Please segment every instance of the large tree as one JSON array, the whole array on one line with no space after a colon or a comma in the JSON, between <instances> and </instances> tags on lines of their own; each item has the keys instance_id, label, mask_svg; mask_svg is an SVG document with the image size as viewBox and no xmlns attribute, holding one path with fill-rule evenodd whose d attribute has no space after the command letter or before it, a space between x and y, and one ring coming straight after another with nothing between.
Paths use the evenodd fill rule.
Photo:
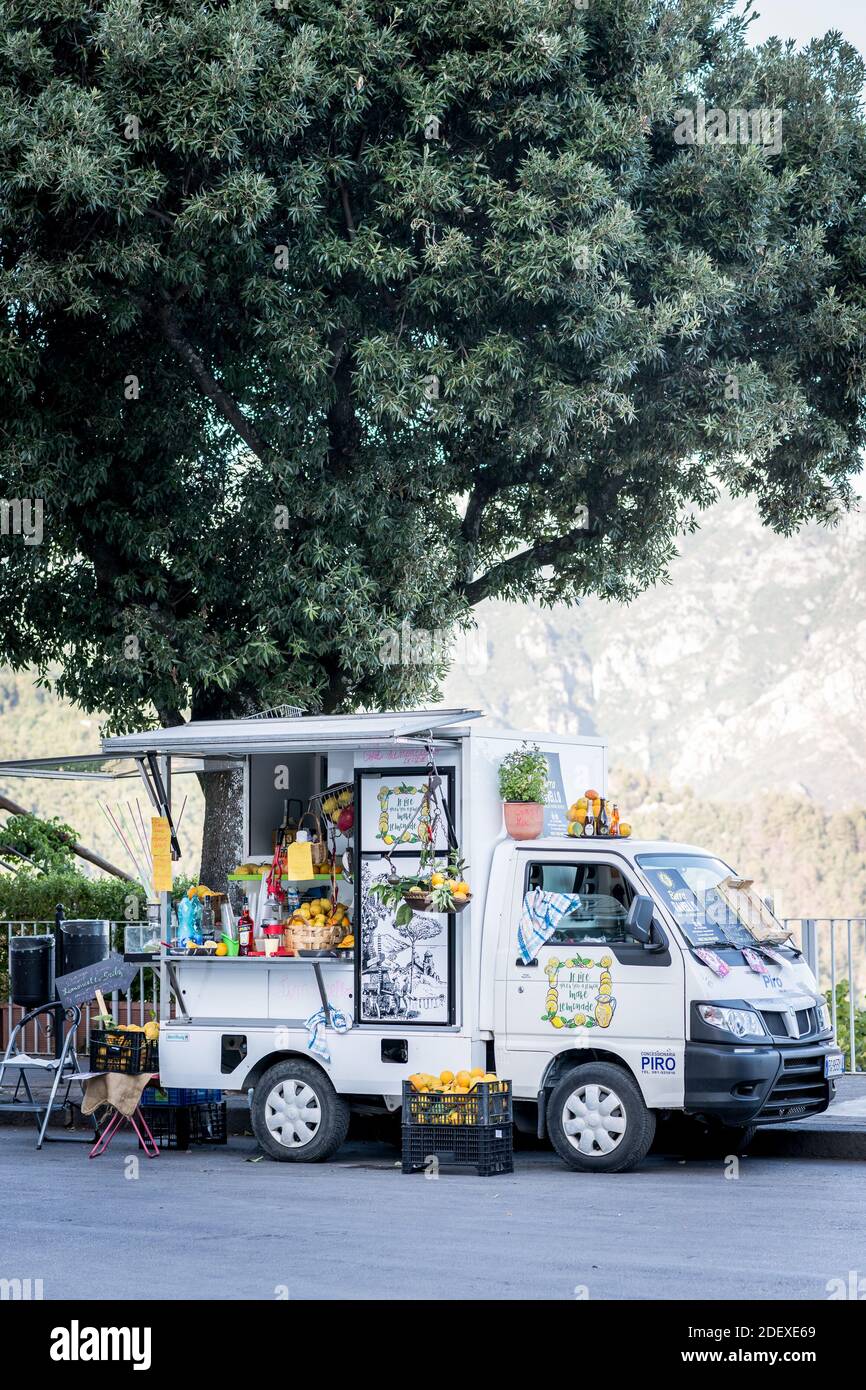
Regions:
<instances>
[{"instance_id":1,"label":"large tree","mask_svg":"<svg viewBox=\"0 0 866 1390\"><path fill-rule=\"evenodd\" d=\"M863 438L866 146L860 57L835 34L799 53L778 40L755 49L727 0L237 0L4 2L0 8L0 376L4 398L0 484L4 498L44 499L44 541L1 538L0 659L37 668L65 695L108 714L111 728L232 715L287 699L313 709L403 703L432 694L443 662L388 663L387 630L464 624L485 596L574 601L591 591L619 601L662 576L679 536L722 485L754 496L768 525L785 531L846 508ZM224 824L231 788L208 777L209 841Z\"/></svg>"}]
</instances>

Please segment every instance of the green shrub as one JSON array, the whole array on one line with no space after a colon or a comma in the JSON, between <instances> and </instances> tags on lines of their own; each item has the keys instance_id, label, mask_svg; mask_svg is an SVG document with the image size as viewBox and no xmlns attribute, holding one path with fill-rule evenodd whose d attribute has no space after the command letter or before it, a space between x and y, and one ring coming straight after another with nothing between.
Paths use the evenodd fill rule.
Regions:
<instances>
[{"instance_id":1,"label":"green shrub","mask_svg":"<svg viewBox=\"0 0 866 1390\"><path fill-rule=\"evenodd\" d=\"M837 982L835 991L837 1016L836 1023L837 1041L845 1056L846 1067L850 1067L849 1046L850 1025L849 1006L849 981L845 979ZM855 1006L854 1021L854 1050L856 1067L866 1071L866 1010ZM828 1005L832 1009L831 991L827 990L825 995Z\"/></svg>"},{"instance_id":2,"label":"green shrub","mask_svg":"<svg viewBox=\"0 0 866 1390\"><path fill-rule=\"evenodd\" d=\"M146 898L142 886L111 877L90 878L74 871L50 873L38 876L29 874L0 875L0 921L54 921L56 904L62 903L66 918L109 919L115 921L136 920L136 908L140 919L144 919Z\"/></svg>"}]
</instances>

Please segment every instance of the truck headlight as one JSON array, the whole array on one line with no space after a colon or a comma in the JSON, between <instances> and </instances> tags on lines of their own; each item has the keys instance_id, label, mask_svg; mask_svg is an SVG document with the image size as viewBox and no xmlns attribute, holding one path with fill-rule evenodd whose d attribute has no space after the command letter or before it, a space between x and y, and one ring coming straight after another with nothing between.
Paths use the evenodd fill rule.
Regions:
<instances>
[{"instance_id":1,"label":"truck headlight","mask_svg":"<svg viewBox=\"0 0 866 1390\"><path fill-rule=\"evenodd\" d=\"M731 1034L738 1038L749 1037L765 1037L765 1031L759 1017L754 1011L720 1006L712 1004L698 1004L698 1013L702 1020L708 1025Z\"/></svg>"},{"instance_id":2,"label":"truck headlight","mask_svg":"<svg viewBox=\"0 0 866 1390\"><path fill-rule=\"evenodd\" d=\"M832 1028L832 1018L829 1006L823 1001L817 1004L817 1014L820 1031L826 1031Z\"/></svg>"}]
</instances>

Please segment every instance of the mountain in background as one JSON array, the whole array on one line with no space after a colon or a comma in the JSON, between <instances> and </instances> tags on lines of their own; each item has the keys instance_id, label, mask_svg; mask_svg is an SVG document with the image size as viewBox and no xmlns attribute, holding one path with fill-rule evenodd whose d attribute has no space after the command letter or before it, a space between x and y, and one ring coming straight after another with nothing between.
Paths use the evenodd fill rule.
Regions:
<instances>
[{"instance_id":1,"label":"mountain in background","mask_svg":"<svg viewBox=\"0 0 866 1390\"><path fill-rule=\"evenodd\" d=\"M612 606L592 598L577 608L544 609L490 602L478 607L479 641L457 644L455 662L444 688L445 703L483 708L510 728L598 734L609 742L611 761L674 787L690 786L698 797L728 800L780 792L798 794L830 809L863 804L866 767L863 715L866 698L866 518L855 513L833 531L811 525L793 537L780 537L762 528L752 503L727 499L702 516L700 530L684 538L667 585L658 585L627 606Z\"/></svg>"}]
</instances>

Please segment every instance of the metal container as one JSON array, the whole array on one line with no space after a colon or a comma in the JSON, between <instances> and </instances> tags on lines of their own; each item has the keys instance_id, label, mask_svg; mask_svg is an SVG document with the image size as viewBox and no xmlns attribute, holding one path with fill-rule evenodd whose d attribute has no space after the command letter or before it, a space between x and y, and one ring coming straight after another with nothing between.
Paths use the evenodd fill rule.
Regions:
<instances>
[{"instance_id":1,"label":"metal container","mask_svg":"<svg viewBox=\"0 0 866 1390\"><path fill-rule=\"evenodd\" d=\"M111 929L111 922L107 920L82 920L64 920L59 923L61 936L60 958L58 974L65 974L105 960L109 956L111 949L110 935Z\"/></svg>"},{"instance_id":2,"label":"metal container","mask_svg":"<svg viewBox=\"0 0 866 1390\"><path fill-rule=\"evenodd\" d=\"M13 1003L30 1009L48 1002L54 998L55 958L55 945L53 935L12 936L9 943L9 966L11 995Z\"/></svg>"}]
</instances>

